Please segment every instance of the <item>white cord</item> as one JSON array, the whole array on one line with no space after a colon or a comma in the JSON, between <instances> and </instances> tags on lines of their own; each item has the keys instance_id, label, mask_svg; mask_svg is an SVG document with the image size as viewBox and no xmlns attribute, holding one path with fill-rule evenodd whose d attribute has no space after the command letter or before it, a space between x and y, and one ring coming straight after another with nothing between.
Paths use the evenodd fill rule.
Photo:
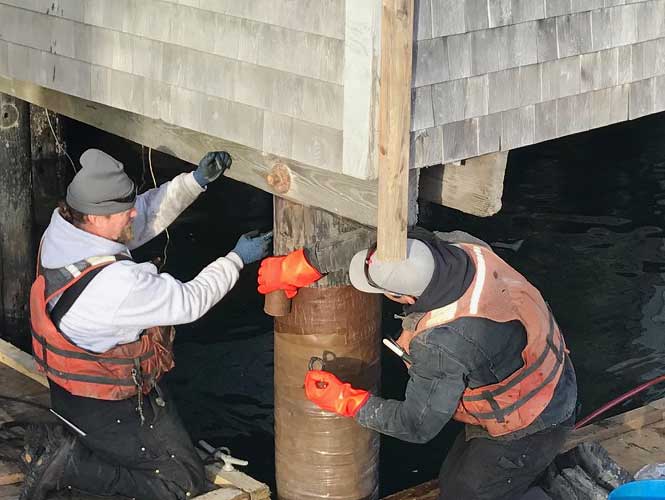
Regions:
<instances>
[{"instance_id":1,"label":"white cord","mask_svg":"<svg viewBox=\"0 0 665 500\"><path fill-rule=\"evenodd\" d=\"M71 164L75 174L78 173L76 167L73 161L65 149L59 141L56 134L51 122L48 109L44 108L46 113L47 121L58 149L62 153L68 158Z\"/></svg>"},{"instance_id":2,"label":"white cord","mask_svg":"<svg viewBox=\"0 0 665 500\"><path fill-rule=\"evenodd\" d=\"M170 241L170 235L167 227L165 230L166 238L166 242L163 251L163 260L159 268L160 271L166 265L167 259L167 251ZM148 159L149 167L154 187L157 188L156 178L155 177L151 158L152 148L149 148Z\"/></svg>"}]
</instances>

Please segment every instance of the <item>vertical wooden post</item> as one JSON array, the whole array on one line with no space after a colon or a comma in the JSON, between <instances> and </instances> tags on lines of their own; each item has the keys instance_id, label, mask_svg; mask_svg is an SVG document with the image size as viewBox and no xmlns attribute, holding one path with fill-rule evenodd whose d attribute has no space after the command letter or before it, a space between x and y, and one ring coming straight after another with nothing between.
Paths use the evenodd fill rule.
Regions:
<instances>
[{"instance_id":1,"label":"vertical wooden post","mask_svg":"<svg viewBox=\"0 0 665 500\"><path fill-rule=\"evenodd\" d=\"M338 417L317 407L306 399L303 386L310 358L315 356L326 359L324 368L356 386L373 391L378 389L380 373L380 344L381 296L361 293L349 285L347 269L329 274L312 287L301 289L293 300L290 314L275 319L275 434L277 491L279 500L310 500L330 498L341 500L370 500L378 498L378 462L379 438L377 434L357 425L353 419ZM275 253L283 255L295 249L357 230L359 225L318 209L306 207L275 197L275 224L274 233Z\"/></svg>"},{"instance_id":2,"label":"vertical wooden post","mask_svg":"<svg viewBox=\"0 0 665 500\"><path fill-rule=\"evenodd\" d=\"M381 42L381 72L379 142L379 179L377 231L378 237L377 258L386 261L398 261L406 258L406 238L408 218L408 178L410 146L411 99L412 65L414 13L414 0L383 0Z\"/></svg>"},{"instance_id":3,"label":"vertical wooden post","mask_svg":"<svg viewBox=\"0 0 665 500\"><path fill-rule=\"evenodd\" d=\"M0 317L0 333L8 340L18 346L25 347L29 346L28 304L30 287L34 276L34 264L31 167L29 107L28 103L7 95L0 93L0 303L2 315Z\"/></svg>"},{"instance_id":4,"label":"vertical wooden post","mask_svg":"<svg viewBox=\"0 0 665 500\"><path fill-rule=\"evenodd\" d=\"M62 148L57 144L65 145L63 117L36 105L30 105L30 120L33 197L35 223L38 227L42 228L48 225L53 210L59 200L64 199L66 188L74 175L74 171Z\"/></svg>"}]
</instances>

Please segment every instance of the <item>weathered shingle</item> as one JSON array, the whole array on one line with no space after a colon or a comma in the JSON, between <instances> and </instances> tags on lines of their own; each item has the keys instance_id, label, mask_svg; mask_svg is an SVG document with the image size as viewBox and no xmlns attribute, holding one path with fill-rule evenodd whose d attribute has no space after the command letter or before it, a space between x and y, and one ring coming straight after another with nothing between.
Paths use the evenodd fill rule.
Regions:
<instances>
[{"instance_id":1,"label":"weathered shingle","mask_svg":"<svg viewBox=\"0 0 665 500\"><path fill-rule=\"evenodd\" d=\"M480 76L468 78L466 81L465 96L465 106L464 117L468 118L480 116L488 114L488 75L480 75Z\"/></svg>"},{"instance_id":2,"label":"weathered shingle","mask_svg":"<svg viewBox=\"0 0 665 500\"><path fill-rule=\"evenodd\" d=\"M496 0L488 2L489 10L489 26L492 27L505 26L513 23L513 4L512 0Z\"/></svg>"},{"instance_id":3,"label":"weathered shingle","mask_svg":"<svg viewBox=\"0 0 665 500\"><path fill-rule=\"evenodd\" d=\"M298 120L294 120L293 127L293 137L292 154L294 159L298 161L325 169L338 172L342 172L342 162L343 154L342 150L343 140L342 132L340 131L321 126L316 125Z\"/></svg>"},{"instance_id":4,"label":"weathered shingle","mask_svg":"<svg viewBox=\"0 0 665 500\"><path fill-rule=\"evenodd\" d=\"M411 110L412 114L411 123L411 130L414 131L426 129L434 126L434 116L432 98L432 86L425 86L412 90L412 103Z\"/></svg>"},{"instance_id":5,"label":"weathered shingle","mask_svg":"<svg viewBox=\"0 0 665 500\"><path fill-rule=\"evenodd\" d=\"M5 76L5 77L9 76L8 52L8 45L6 41L0 40L0 75Z\"/></svg>"},{"instance_id":6,"label":"weathered shingle","mask_svg":"<svg viewBox=\"0 0 665 500\"><path fill-rule=\"evenodd\" d=\"M600 10L596 10L591 13L592 33L592 47L595 51L607 49L613 46L612 41L612 33L611 29L612 25L611 18L611 9L602 9Z\"/></svg>"},{"instance_id":7,"label":"weathered shingle","mask_svg":"<svg viewBox=\"0 0 665 500\"><path fill-rule=\"evenodd\" d=\"M591 22L591 12L583 12L557 18L557 35L559 50L559 57L566 57L589 52L592 50Z\"/></svg>"},{"instance_id":8,"label":"weathered shingle","mask_svg":"<svg viewBox=\"0 0 665 500\"><path fill-rule=\"evenodd\" d=\"M536 63L538 59L537 52L537 38L538 38L536 21L532 21L515 25L507 26L493 30L497 47L498 59L497 69L503 69L527 65Z\"/></svg>"},{"instance_id":9,"label":"weathered shingle","mask_svg":"<svg viewBox=\"0 0 665 500\"><path fill-rule=\"evenodd\" d=\"M534 142L542 142L553 139L557 136L557 119L556 100L535 104L535 123Z\"/></svg>"},{"instance_id":10,"label":"weathered shingle","mask_svg":"<svg viewBox=\"0 0 665 500\"><path fill-rule=\"evenodd\" d=\"M455 35L447 37L447 41L449 61L449 76L451 80L467 77L472 74L472 40L473 34L467 34Z\"/></svg>"},{"instance_id":11,"label":"weathered shingle","mask_svg":"<svg viewBox=\"0 0 665 500\"><path fill-rule=\"evenodd\" d=\"M499 151L501 147L502 119L501 113L496 113L476 118L478 130L478 154L481 155Z\"/></svg>"},{"instance_id":12,"label":"weathered shingle","mask_svg":"<svg viewBox=\"0 0 665 500\"><path fill-rule=\"evenodd\" d=\"M542 68L542 100L546 101L579 93L580 89L580 80L581 72L579 56L572 57L543 63Z\"/></svg>"},{"instance_id":13,"label":"weathered shingle","mask_svg":"<svg viewBox=\"0 0 665 500\"><path fill-rule=\"evenodd\" d=\"M637 10L639 7L636 3L629 5L614 7L610 9L611 22L612 42L614 46L630 44L637 42Z\"/></svg>"},{"instance_id":14,"label":"weathered shingle","mask_svg":"<svg viewBox=\"0 0 665 500\"><path fill-rule=\"evenodd\" d=\"M590 119L589 128L599 128L611 124L611 96L612 90L608 88L609 89L602 89L591 93L590 100Z\"/></svg>"},{"instance_id":15,"label":"weathered shingle","mask_svg":"<svg viewBox=\"0 0 665 500\"><path fill-rule=\"evenodd\" d=\"M466 79L460 79L441 83L433 86L432 91L435 124L439 125L459 121L464 118L464 106Z\"/></svg>"},{"instance_id":16,"label":"weathered shingle","mask_svg":"<svg viewBox=\"0 0 665 500\"><path fill-rule=\"evenodd\" d=\"M654 112L655 110L655 96L656 98L655 84L656 80L653 78L651 79L634 82L630 85L629 120L641 117Z\"/></svg>"},{"instance_id":17,"label":"weathered shingle","mask_svg":"<svg viewBox=\"0 0 665 500\"><path fill-rule=\"evenodd\" d=\"M558 55L558 50L556 26L556 18L547 18L542 20L536 21L537 37L537 46L538 62L548 61L557 59Z\"/></svg>"},{"instance_id":18,"label":"weathered shingle","mask_svg":"<svg viewBox=\"0 0 665 500\"><path fill-rule=\"evenodd\" d=\"M417 168L426 167L443 163L443 150L442 127L435 127L417 131L412 133L412 143L413 153L412 163Z\"/></svg>"},{"instance_id":19,"label":"weathered shingle","mask_svg":"<svg viewBox=\"0 0 665 500\"><path fill-rule=\"evenodd\" d=\"M529 144L533 144L535 133L535 105L506 111L502 113L502 137L501 144L502 150L508 150L518 148Z\"/></svg>"},{"instance_id":20,"label":"weathered shingle","mask_svg":"<svg viewBox=\"0 0 665 500\"><path fill-rule=\"evenodd\" d=\"M614 87L611 90L611 123L615 123L627 120L629 113L629 98L630 92L629 85L624 85L620 86Z\"/></svg>"},{"instance_id":21,"label":"weathered shingle","mask_svg":"<svg viewBox=\"0 0 665 500\"><path fill-rule=\"evenodd\" d=\"M481 30L489 27L489 17L488 4L487 0L465 0L465 16L466 30L468 31Z\"/></svg>"},{"instance_id":22,"label":"weathered shingle","mask_svg":"<svg viewBox=\"0 0 665 500\"><path fill-rule=\"evenodd\" d=\"M443 139L443 147L444 163L473 157L478 155L478 123L476 119L471 119L463 121L447 124L442 127Z\"/></svg>"},{"instance_id":23,"label":"weathered shingle","mask_svg":"<svg viewBox=\"0 0 665 500\"><path fill-rule=\"evenodd\" d=\"M432 38L432 0L415 0L414 4L415 14L414 12L415 35L415 40L420 40Z\"/></svg>"},{"instance_id":24,"label":"weathered shingle","mask_svg":"<svg viewBox=\"0 0 665 500\"><path fill-rule=\"evenodd\" d=\"M571 0L546 0L546 17L553 17L568 14L572 12L572 5Z\"/></svg>"},{"instance_id":25,"label":"weathered shingle","mask_svg":"<svg viewBox=\"0 0 665 500\"><path fill-rule=\"evenodd\" d=\"M512 22L519 23L532 20L543 19L545 16L545 0L512 0Z\"/></svg>"},{"instance_id":26,"label":"weathered shingle","mask_svg":"<svg viewBox=\"0 0 665 500\"><path fill-rule=\"evenodd\" d=\"M413 86L418 87L448 80L449 76L448 54L446 42L446 38L437 38L435 39L418 41L415 45L414 56L415 65L414 70L414 79Z\"/></svg>"},{"instance_id":27,"label":"weathered shingle","mask_svg":"<svg viewBox=\"0 0 665 500\"><path fill-rule=\"evenodd\" d=\"M590 94L580 94L562 98L557 100L557 135L562 136L577 133L588 130L590 125L590 107L591 103Z\"/></svg>"},{"instance_id":28,"label":"weathered shingle","mask_svg":"<svg viewBox=\"0 0 665 500\"><path fill-rule=\"evenodd\" d=\"M499 28L497 29L475 31L471 33L471 56L472 58L471 71L472 76L499 70L499 59L497 33L500 30L504 30L507 28Z\"/></svg>"},{"instance_id":29,"label":"weathered shingle","mask_svg":"<svg viewBox=\"0 0 665 500\"><path fill-rule=\"evenodd\" d=\"M457 34L466 32L465 13L465 2L462 0L432 0L432 37L447 36L453 34Z\"/></svg>"}]
</instances>

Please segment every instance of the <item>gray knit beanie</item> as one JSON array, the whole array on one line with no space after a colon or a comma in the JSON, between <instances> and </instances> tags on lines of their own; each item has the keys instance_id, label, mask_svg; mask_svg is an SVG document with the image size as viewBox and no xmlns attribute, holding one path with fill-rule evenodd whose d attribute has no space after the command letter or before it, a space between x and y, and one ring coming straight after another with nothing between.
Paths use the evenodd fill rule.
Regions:
<instances>
[{"instance_id":1,"label":"gray knit beanie","mask_svg":"<svg viewBox=\"0 0 665 500\"><path fill-rule=\"evenodd\" d=\"M107 215L122 212L130 209L134 206L136 195L135 184L124 171L124 165L102 151L95 149L89 149L82 154L80 160L81 168L67 188L66 202L72 208L82 213L92 215Z\"/></svg>"}]
</instances>

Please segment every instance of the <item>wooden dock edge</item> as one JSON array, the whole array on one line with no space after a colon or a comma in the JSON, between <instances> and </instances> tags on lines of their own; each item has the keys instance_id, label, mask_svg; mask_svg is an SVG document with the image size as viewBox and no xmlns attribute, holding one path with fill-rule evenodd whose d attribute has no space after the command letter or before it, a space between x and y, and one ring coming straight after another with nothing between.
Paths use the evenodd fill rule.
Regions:
<instances>
[{"instance_id":1,"label":"wooden dock edge","mask_svg":"<svg viewBox=\"0 0 665 500\"><path fill-rule=\"evenodd\" d=\"M661 398L646 405L583 427L572 432L564 445L562 452L569 450L584 442L603 442L632 431L640 429L665 419L665 398ZM385 497L382 500L437 500L439 492L438 480L433 480Z\"/></svg>"},{"instance_id":2,"label":"wooden dock edge","mask_svg":"<svg viewBox=\"0 0 665 500\"><path fill-rule=\"evenodd\" d=\"M24 352L5 340L0 339L0 363L5 365L24 375L48 388L48 384L46 376L39 372L32 356Z\"/></svg>"},{"instance_id":3,"label":"wooden dock edge","mask_svg":"<svg viewBox=\"0 0 665 500\"><path fill-rule=\"evenodd\" d=\"M584 442L601 442L615 437L621 434L644 427L662 420L665 418L665 398L661 398L641 407L600 421L586 426L573 432L564 445L564 452Z\"/></svg>"}]
</instances>

